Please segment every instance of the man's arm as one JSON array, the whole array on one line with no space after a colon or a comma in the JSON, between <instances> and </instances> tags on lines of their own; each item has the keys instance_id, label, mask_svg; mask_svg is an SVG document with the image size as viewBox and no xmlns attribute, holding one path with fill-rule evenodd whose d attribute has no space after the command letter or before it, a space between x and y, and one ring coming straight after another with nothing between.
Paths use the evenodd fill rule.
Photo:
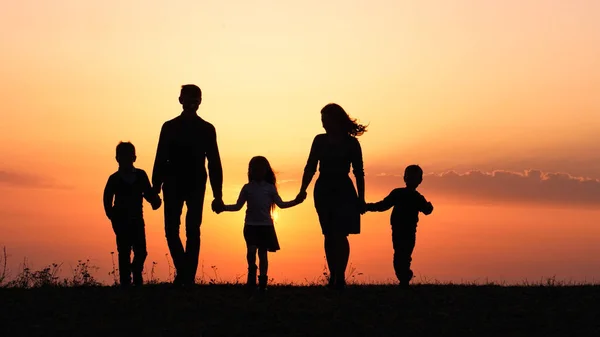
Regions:
<instances>
[{"instance_id":1,"label":"man's arm","mask_svg":"<svg viewBox=\"0 0 600 337\"><path fill-rule=\"evenodd\" d=\"M164 179L164 173L165 167L169 158L168 153L168 130L167 123L164 123L161 129L154 163L152 175L152 185L157 194L160 193Z\"/></svg>"},{"instance_id":2,"label":"man's arm","mask_svg":"<svg viewBox=\"0 0 600 337\"><path fill-rule=\"evenodd\" d=\"M222 199L222 194L223 174L222 167L217 141L216 132L215 128L211 124L209 134L207 150L206 154L208 162L208 168L211 186L213 193L213 198L220 200Z\"/></svg>"},{"instance_id":3,"label":"man's arm","mask_svg":"<svg viewBox=\"0 0 600 337\"><path fill-rule=\"evenodd\" d=\"M114 191L113 180L111 175L108 180L104 189L103 196L103 202L105 213L107 217L108 218L112 220L113 212L113 200L115 192Z\"/></svg>"}]
</instances>

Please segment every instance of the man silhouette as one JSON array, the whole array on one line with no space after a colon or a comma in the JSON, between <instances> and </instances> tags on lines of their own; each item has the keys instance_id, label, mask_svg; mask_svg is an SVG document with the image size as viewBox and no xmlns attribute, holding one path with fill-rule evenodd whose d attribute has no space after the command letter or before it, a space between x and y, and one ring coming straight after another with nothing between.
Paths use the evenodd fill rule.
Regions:
<instances>
[{"instance_id":1,"label":"man silhouette","mask_svg":"<svg viewBox=\"0 0 600 337\"><path fill-rule=\"evenodd\" d=\"M164 203L165 231L168 245L176 271L174 285L191 285L195 283L200 247L200 227L202 220L203 207L207 178L209 174L214 200L212 205L222 205L222 182L223 178L221 162L217 144L216 131L213 125L199 117L197 112L202 100L202 94L200 88L194 84L182 85L179 100L184 110L180 115L164 123L161 130L153 169L152 180L153 186L159 193L162 187ZM183 206L185 202L187 209L185 220L185 228L187 241L185 251L179 235ZM206 158L208 162L208 175L205 166Z\"/></svg>"}]
</instances>

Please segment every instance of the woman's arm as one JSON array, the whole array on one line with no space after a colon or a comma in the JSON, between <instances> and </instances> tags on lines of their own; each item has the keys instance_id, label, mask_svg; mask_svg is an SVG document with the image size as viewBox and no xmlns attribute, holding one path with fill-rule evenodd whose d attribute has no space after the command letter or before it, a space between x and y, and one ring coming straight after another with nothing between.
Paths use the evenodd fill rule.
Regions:
<instances>
[{"instance_id":1,"label":"woman's arm","mask_svg":"<svg viewBox=\"0 0 600 337\"><path fill-rule=\"evenodd\" d=\"M318 148L318 142L319 136L316 136L313 141L309 155L306 165L304 169L304 173L302 179L302 184L300 190L301 194L305 193L313 177L316 172L318 163L318 154L317 156Z\"/></svg>"},{"instance_id":2,"label":"woman's arm","mask_svg":"<svg viewBox=\"0 0 600 337\"><path fill-rule=\"evenodd\" d=\"M356 138L353 138L354 147L353 148L351 161L354 175L356 179L357 189L359 201L364 205L365 201L365 187L364 172L363 163L362 150L360 144Z\"/></svg>"}]
</instances>

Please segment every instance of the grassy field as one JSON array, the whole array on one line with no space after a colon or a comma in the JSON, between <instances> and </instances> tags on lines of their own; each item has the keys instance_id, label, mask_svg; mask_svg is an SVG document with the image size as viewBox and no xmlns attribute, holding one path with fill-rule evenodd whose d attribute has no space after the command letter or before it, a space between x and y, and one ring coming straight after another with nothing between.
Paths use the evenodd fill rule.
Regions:
<instances>
[{"instance_id":1,"label":"grassy field","mask_svg":"<svg viewBox=\"0 0 600 337\"><path fill-rule=\"evenodd\" d=\"M6 288L0 289L0 336L117 336L121 335L142 336L401 336L600 336L600 286L564 286L416 285L409 289L401 289L391 285L354 285L341 292L317 286L271 286L265 294L249 294L240 285L201 285L186 289L176 289L167 284L156 284L128 290L108 286L74 287Z\"/></svg>"}]
</instances>

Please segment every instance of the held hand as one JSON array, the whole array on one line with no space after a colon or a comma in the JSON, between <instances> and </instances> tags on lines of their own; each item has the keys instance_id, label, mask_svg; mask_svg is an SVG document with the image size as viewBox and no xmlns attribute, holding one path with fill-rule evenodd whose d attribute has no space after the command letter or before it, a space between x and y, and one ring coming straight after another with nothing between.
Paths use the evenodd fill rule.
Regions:
<instances>
[{"instance_id":1,"label":"held hand","mask_svg":"<svg viewBox=\"0 0 600 337\"><path fill-rule=\"evenodd\" d=\"M162 201L160 197L156 197L158 198L151 204L153 210L156 210L160 208L162 204Z\"/></svg>"},{"instance_id":2,"label":"held hand","mask_svg":"<svg viewBox=\"0 0 600 337\"><path fill-rule=\"evenodd\" d=\"M214 199L212 203L211 202L211 207L214 213L219 214L222 212L223 212L224 204L222 199Z\"/></svg>"},{"instance_id":3,"label":"held hand","mask_svg":"<svg viewBox=\"0 0 600 337\"><path fill-rule=\"evenodd\" d=\"M307 192L304 190L300 190L300 191L297 196L297 199L299 199L303 201L307 198Z\"/></svg>"},{"instance_id":4,"label":"held hand","mask_svg":"<svg viewBox=\"0 0 600 337\"><path fill-rule=\"evenodd\" d=\"M361 215L367 212L368 209L365 200L360 200L358 205L359 211Z\"/></svg>"}]
</instances>

